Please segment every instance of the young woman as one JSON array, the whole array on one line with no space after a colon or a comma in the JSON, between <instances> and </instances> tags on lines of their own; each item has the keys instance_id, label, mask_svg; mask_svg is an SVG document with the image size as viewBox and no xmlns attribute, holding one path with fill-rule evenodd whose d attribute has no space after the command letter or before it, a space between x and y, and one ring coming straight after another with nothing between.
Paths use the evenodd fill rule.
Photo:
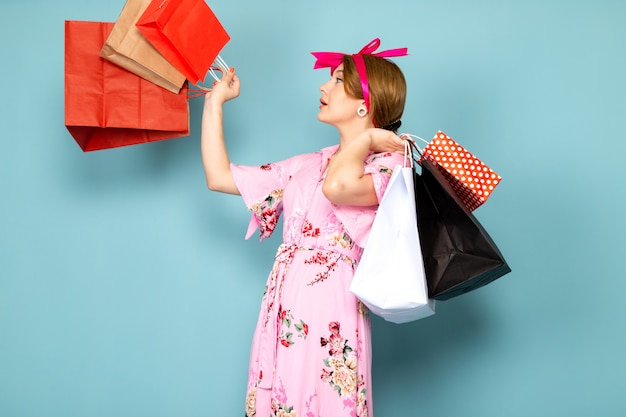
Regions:
<instances>
[{"instance_id":1,"label":"young woman","mask_svg":"<svg viewBox=\"0 0 626 417\"><path fill-rule=\"evenodd\" d=\"M318 58L315 68L330 67L332 77L320 87L321 96L318 120L338 128L339 143L314 153L295 156L283 161L254 167L231 164L226 151L222 120L223 103L240 95L240 81L232 69L206 96L203 114L201 147L208 188L215 191L241 195L253 214L247 238L259 227L261 240L271 235L280 215L284 213L283 242L279 247L269 276L251 349L246 411L247 417L372 416L370 321L367 310L349 290L350 283L360 258L380 200L394 168L403 162L404 141L395 134L404 108L406 89L404 76L397 66L383 57L406 55L406 49L373 53L380 43L377 38L356 54L313 53Z\"/></svg>"}]
</instances>

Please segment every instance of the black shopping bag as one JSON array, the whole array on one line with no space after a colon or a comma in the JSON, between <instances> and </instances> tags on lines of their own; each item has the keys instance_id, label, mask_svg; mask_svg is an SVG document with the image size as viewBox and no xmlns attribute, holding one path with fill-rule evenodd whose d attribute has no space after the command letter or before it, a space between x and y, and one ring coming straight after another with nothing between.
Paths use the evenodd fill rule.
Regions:
<instances>
[{"instance_id":1,"label":"black shopping bag","mask_svg":"<svg viewBox=\"0 0 626 417\"><path fill-rule=\"evenodd\" d=\"M460 201L454 197L454 192L440 171L428 160L422 159L421 164L421 174L415 173L415 192L418 227L430 299L446 300L484 286L512 271L497 246L484 228L470 211L464 208Z\"/></svg>"}]
</instances>

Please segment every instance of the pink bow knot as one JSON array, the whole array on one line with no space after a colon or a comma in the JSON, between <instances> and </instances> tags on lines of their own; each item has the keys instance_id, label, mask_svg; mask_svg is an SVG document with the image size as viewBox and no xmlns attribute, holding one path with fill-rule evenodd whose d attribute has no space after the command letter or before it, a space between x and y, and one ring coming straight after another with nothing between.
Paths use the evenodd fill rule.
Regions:
<instances>
[{"instance_id":1,"label":"pink bow knot","mask_svg":"<svg viewBox=\"0 0 626 417\"><path fill-rule=\"evenodd\" d=\"M398 48L375 52L380 45L380 39L376 38L367 44L357 53L351 55L354 61L360 80L366 107L369 113L370 107L370 103L368 81L363 55L369 55L381 58L387 58L404 56L408 55L408 48ZM326 68L331 68L331 75L342 62L343 56L348 55L343 53L335 52L311 52L316 59L313 69Z\"/></svg>"},{"instance_id":2,"label":"pink bow knot","mask_svg":"<svg viewBox=\"0 0 626 417\"><path fill-rule=\"evenodd\" d=\"M357 54L351 54L354 55L370 55L382 58L387 58L404 56L408 55L408 48L399 48L382 51L375 53L376 49L380 46L380 38L375 38L361 49ZM330 68L332 73L342 62L343 56L348 54L337 52L312 52L311 54L317 59L314 65L314 69L326 68Z\"/></svg>"}]
</instances>

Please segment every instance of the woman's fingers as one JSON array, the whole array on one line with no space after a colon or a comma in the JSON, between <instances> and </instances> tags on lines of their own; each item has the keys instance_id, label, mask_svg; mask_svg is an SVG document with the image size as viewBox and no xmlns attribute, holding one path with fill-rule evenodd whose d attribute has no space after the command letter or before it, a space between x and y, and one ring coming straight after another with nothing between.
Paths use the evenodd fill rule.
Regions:
<instances>
[{"instance_id":1,"label":"woman's fingers","mask_svg":"<svg viewBox=\"0 0 626 417\"><path fill-rule=\"evenodd\" d=\"M404 151L404 140L398 136L393 132L383 129L375 128L370 130L371 144L371 150L377 152L393 152Z\"/></svg>"},{"instance_id":2,"label":"woman's fingers","mask_svg":"<svg viewBox=\"0 0 626 417\"><path fill-rule=\"evenodd\" d=\"M240 92L240 80L234 72L234 67L227 71L220 80L213 83L211 92L206 95L212 99L223 103L237 97Z\"/></svg>"}]
</instances>

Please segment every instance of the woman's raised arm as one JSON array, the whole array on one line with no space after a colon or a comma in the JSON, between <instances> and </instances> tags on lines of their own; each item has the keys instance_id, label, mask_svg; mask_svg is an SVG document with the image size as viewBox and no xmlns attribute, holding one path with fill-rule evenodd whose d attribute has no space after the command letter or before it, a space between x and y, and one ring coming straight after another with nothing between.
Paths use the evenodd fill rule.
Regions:
<instances>
[{"instance_id":1,"label":"woman's raised arm","mask_svg":"<svg viewBox=\"0 0 626 417\"><path fill-rule=\"evenodd\" d=\"M369 128L350 142L334 155L328 167L328 171L323 186L322 190L328 200L335 204L365 206L378 205L378 199L371 176L364 173L364 160L370 151L375 152L398 152L404 150L404 143L402 139L392 132L376 128Z\"/></svg>"},{"instance_id":2,"label":"woman's raised arm","mask_svg":"<svg viewBox=\"0 0 626 417\"><path fill-rule=\"evenodd\" d=\"M205 95L205 99L202 118L201 139L201 151L203 164L208 188L213 191L217 191L232 194L240 194L232 175L230 167L230 161L224 140L223 123L223 104L227 101L237 97L240 91L240 83L238 78L234 73L234 67L229 72L225 74L220 82L214 84L213 89Z\"/></svg>"}]
</instances>

